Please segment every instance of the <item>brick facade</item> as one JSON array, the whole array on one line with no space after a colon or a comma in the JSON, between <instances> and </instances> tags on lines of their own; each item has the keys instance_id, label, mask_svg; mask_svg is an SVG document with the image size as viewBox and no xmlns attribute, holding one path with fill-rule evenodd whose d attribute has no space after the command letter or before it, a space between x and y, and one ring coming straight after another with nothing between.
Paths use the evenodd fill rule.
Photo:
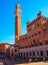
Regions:
<instances>
[{"instance_id":1,"label":"brick facade","mask_svg":"<svg viewBox=\"0 0 48 65\"><path fill-rule=\"evenodd\" d=\"M27 34L19 36L19 40L16 41L15 39L16 43L14 44L17 48L18 47L20 57L21 56L26 56L30 57L28 56L33 57L48 57L48 18L44 16L43 17L40 11L37 15L37 18L34 20L30 22L28 20L27 25ZM17 27L17 26L16 25L16 27ZM19 26L19 28L20 28L20 27ZM16 30L16 32L17 32L17 31Z\"/></svg>"}]
</instances>

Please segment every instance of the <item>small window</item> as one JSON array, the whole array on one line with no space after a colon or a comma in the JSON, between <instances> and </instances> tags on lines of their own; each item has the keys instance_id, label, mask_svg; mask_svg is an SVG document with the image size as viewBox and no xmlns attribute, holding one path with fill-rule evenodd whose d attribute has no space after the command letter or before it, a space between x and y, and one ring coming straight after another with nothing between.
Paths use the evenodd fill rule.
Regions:
<instances>
[{"instance_id":1,"label":"small window","mask_svg":"<svg viewBox=\"0 0 48 65\"><path fill-rule=\"evenodd\" d=\"M25 52L23 54L25 57Z\"/></svg>"},{"instance_id":2,"label":"small window","mask_svg":"<svg viewBox=\"0 0 48 65\"><path fill-rule=\"evenodd\" d=\"M38 35L42 34L40 33L42 32L38 31Z\"/></svg>"},{"instance_id":3,"label":"small window","mask_svg":"<svg viewBox=\"0 0 48 65\"><path fill-rule=\"evenodd\" d=\"M25 48L25 46L22 47Z\"/></svg>"},{"instance_id":4,"label":"small window","mask_svg":"<svg viewBox=\"0 0 48 65\"><path fill-rule=\"evenodd\" d=\"M17 49L15 49L15 52L17 52Z\"/></svg>"},{"instance_id":5,"label":"small window","mask_svg":"<svg viewBox=\"0 0 48 65\"><path fill-rule=\"evenodd\" d=\"M31 47L31 45L28 46Z\"/></svg>"},{"instance_id":6,"label":"small window","mask_svg":"<svg viewBox=\"0 0 48 65\"><path fill-rule=\"evenodd\" d=\"M35 40L32 41L35 43Z\"/></svg>"},{"instance_id":7,"label":"small window","mask_svg":"<svg viewBox=\"0 0 48 65\"><path fill-rule=\"evenodd\" d=\"M37 36L37 33L36 33L33 35Z\"/></svg>"},{"instance_id":8,"label":"small window","mask_svg":"<svg viewBox=\"0 0 48 65\"><path fill-rule=\"evenodd\" d=\"M28 56L28 52L26 52L27 57Z\"/></svg>"},{"instance_id":9,"label":"small window","mask_svg":"<svg viewBox=\"0 0 48 65\"><path fill-rule=\"evenodd\" d=\"M28 39L26 36L26 41Z\"/></svg>"},{"instance_id":10,"label":"small window","mask_svg":"<svg viewBox=\"0 0 48 65\"><path fill-rule=\"evenodd\" d=\"M36 25L39 26L39 23Z\"/></svg>"},{"instance_id":11,"label":"small window","mask_svg":"<svg viewBox=\"0 0 48 65\"><path fill-rule=\"evenodd\" d=\"M21 51L21 55L22 57L22 53Z\"/></svg>"},{"instance_id":12,"label":"small window","mask_svg":"<svg viewBox=\"0 0 48 65\"><path fill-rule=\"evenodd\" d=\"M35 46L38 46L38 43L35 43Z\"/></svg>"},{"instance_id":13,"label":"small window","mask_svg":"<svg viewBox=\"0 0 48 65\"><path fill-rule=\"evenodd\" d=\"M40 51L40 55L43 56L43 51Z\"/></svg>"},{"instance_id":14,"label":"small window","mask_svg":"<svg viewBox=\"0 0 48 65\"><path fill-rule=\"evenodd\" d=\"M21 39L20 39L21 41L23 40Z\"/></svg>"},{"instance_id":15,"label":"small window","mask_svg":"<svg viewBox=\"0 0 48 65\"><path fill-rule=\"evenodd\" d=\"M24 38L23 39L24 41Z\"/></svg>"},{"instance_id":16,"label":"small window","mask_svg":"<svg viewBox=\"0 0 48 65\"><path fill-rule=\"evenodd\" d=\"M47 51L47 57L48 55L48 49Z\"/></svg>"},{"instance_id":17,"label":"small window","mask_svg":"<svg viewBox=\"0 0 48 65\"><path fill-rule=\"evenodd\" d=\"M44 31L42 32L46 32L46 28L42 30Z\"/></svg>"},{"instance_id":18,"label":"small window","mask_svg":"<svg viewBox=\"0 0 48 65\"><path fill-rule=\"evenodd\" d=\"M39 43L39 41L36 42Z\"/></svg>"},{"instance_id":19,"label":"small window","mask_svg":"<svg viewBox=\"0 0 48 65\"><path fill-rule=\"evenodd\" d=\"M32 36L33 38L33 33Z\"/></svg>"},{"instance_id":20,"label":"small window","mask_svg":"<svg viewBox=\"0 0 48 65\"><path fill-rule=\"evenodd\" d=\"M35 56L35 52L33 52L33 56Z\"/></svg>"},{"instance_id":21,"label":"small window","mask_svg":"<svg viewBox=\"0 0 48 65\"><path fill-rule=\"evenodd\" d=\"M34 44L32 44L32 47L34 47Z\"/></svg>"},{"instance_id":22,"label":"small window","mask_svg":"<svg viewBox=\"0 0 48 65\"><path fill-rule=\"evenodd\" d=\"M19 48L22 49L22 47Z\"/></svg>"},{"instance_id":23,"label":"small window","mask_svg":"<svg viewBox=\"0 0 48 65\"><path fill-rule=\"evenodd\" d=\"M20 53L17 54L20 56Z\"/></svg>"},{"instance_id":24,"label":"small window","mask_svg":"<svg viewBox=\"0 0 48 65\"><path fill-rule=\"evenodd\" d=\"M42 42L39 42L39 45L42 46Z\"/></svg>"},{"instance_id":25,"label":"small window","mask_svg":"<svg viewBox=\"0 0 48 65\"><path fill-rule=\"evenodd\" d=\"M32 26L32 29L36 28L35 27L34 23Z\"/></svg>"},{"instance_id":26,"label":"small window","mask_svg":"<svg viewBox=\"0 0 48 65\"><path fill-rule=\"evenodd\" d=\"M12 57L14 55L12 51Z\"/></svg>"},{"instance_id":27,"label":"small window","mask_svg":"<svg viewBox=\"0 0 48 65\"><path fill-rule=\"evenodd\" d=\"M20 47L17 48L22 49Z\"/></svg>"},{"instance_id":28,"label":"small window","mask_svg":"<svg viewBox=\"0 0 48 65\"><path fill-rule=\"evenodd\" d=\"M28 33L30 30L31 29L28 29Z\"/></svg>"},{"instance_id":29,"label":"small window","mask_svg":"<svg viewBox=\"0 0 48 65\"><path fill-rule=\"evenodd\" d=\"M25 47L28 48L28 46Z\"/></svg>"}]
</instances>

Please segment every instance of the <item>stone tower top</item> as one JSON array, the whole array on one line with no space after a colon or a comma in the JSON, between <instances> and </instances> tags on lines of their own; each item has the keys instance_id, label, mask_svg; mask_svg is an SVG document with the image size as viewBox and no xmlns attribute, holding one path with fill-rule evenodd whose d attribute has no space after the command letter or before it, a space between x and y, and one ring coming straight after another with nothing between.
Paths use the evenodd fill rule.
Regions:
<instances>
[{"instance_id":1,"label":"stone tower top","mask_svg":"<svg viewBox=\"0 0 48 65\"><path fill-rule=\"evenodd\" d=\"M16 9L19 8L20 10L20 4L16 4Z\"/></svg>"},{"instance_id":2,"label":"stone tower top","mask_svg":"<svg viewBox=\"0 0 48 65\"><path fill-rule=\"evenodd\" d=\"M15 16L21 16L21 12L22 13L20 9L20 4L16 4Z\"/></svg>"}]
</instances>

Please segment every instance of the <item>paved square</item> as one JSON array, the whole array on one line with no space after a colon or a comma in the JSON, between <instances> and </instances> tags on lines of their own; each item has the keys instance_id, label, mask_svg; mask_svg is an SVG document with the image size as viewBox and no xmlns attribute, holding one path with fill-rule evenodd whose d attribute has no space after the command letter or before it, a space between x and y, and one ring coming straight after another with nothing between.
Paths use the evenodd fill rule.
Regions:
<instances>
[{"instance_id":1,"label":"paved square","mask_svg":"<svg viewBox=\"0 0 48 65\"><path fill-rule=\"evenodd\" d=\"M3 62L0 62L0 65L3 65Z\"/></svg>"},{"instance_id":2,"label":"paved square","mask_svg":"<svg viewBox=\"0 0 48 65\"><path fill-rule=\"evenodd\" d=\"M30 63L20 64L16 64L19 65L48 65L48 62L35 62L34 63ZM14 65L16 65L15 63Z\"/></svg>"}]
</instances>

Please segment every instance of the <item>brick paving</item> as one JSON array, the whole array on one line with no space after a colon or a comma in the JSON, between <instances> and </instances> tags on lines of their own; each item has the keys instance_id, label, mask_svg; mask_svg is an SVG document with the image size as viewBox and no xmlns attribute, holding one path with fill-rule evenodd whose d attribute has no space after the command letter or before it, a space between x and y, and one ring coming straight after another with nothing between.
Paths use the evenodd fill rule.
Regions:
<instances>
[{"instance_id":1,"label":"brick paving","mask_svg":"<svg viewBox=\"0 0 48 65\"><path fill-rule=\"evenodd\" d=\"M6 62L7 65L14 65L14 61L8 60Z\"/></svg>"},{"instance_id":2,"label":"brick paving","mask_svg":"<svg viewBox=\"0 0 48 65\"><path fill-rule=\"evenodd\" d=\"M30 62L26 63L18 64L17 63L16 61L7 60L6 63L7 65L48 65L48 62L36 62L28 63ZM3 62L0 62L0 65L4 65Z\"/></svg>"},{"instance_id":3,"label":"brick paving","mask_svg":"<svg viewBox=\"0 0 48 65\"><path fill-rule=\"evenodd\" d=\"M3 65L3 62L0 62L0 65Z\"/></svg>"},{"instance_id":4,"label":"brick paving","mask_svg":"<svg viewBox=\"0 0 48 65\"><path fill-rule=\"evenodd\" d=\"M17 65L48 65L48 63L46 63L46 62L44 63L44 62L24 63L24 64L17 64ZM16 64L15 65L16 65Z\"/></svg>"}]
</instances>

